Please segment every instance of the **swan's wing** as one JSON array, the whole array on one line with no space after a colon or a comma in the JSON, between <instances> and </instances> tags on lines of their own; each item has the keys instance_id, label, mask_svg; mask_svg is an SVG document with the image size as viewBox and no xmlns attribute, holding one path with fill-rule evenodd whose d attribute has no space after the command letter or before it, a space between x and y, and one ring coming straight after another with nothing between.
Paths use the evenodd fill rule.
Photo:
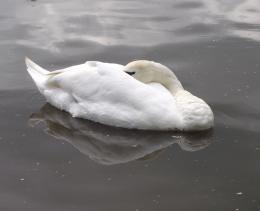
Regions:
<instances>
[{"instance_id":1,"label":"swan's wing","mask_svg":"<svg viewBox=\"0 0 260 211\"><path fill-rule=\"evenodd\" d=\"M34 81L36 85L41 93L45 90L49 90L54 87L58 85L52 80L49 80L54 76L56 76L64 73L67 72L73 73L80 70L80 71L89 70L94 67L99 63L95 61L85 62L87 63L83 64L74 66L72 66L68 68L56 70L51 72L41 67L34 62L28 58L26 56L25 61L27 68L27 70L30 75Z\"/></svg>"},{"instance_id":2,"label":"swan's wing","mask_svg":"<svg viewBox=\"0 0 260 211\"><path fill-rule=\"evenodd\" d=\"M121 90L123 85L129 78L134 80L132 77L122 71L124 66L116 64L104 63L99 62L94 65L90 65L87 63L71 67L61 73L56 75L47 82L52 85L55 84L55 87L59 88L67 92L75 97L80 101L101 101L110 100L114 99L114 96L116 89ZM113 92L109 93L109 90L113 90Z\"/></svg>"},{"instance_id":3,"label":"swan's wing","mask_svg":"<svg viewBox=\"0 0 260 211\"><path fill-rule=\"evenodd\" d=\"M71 72L72 71L76 71L80 69L81 70L85 70L83 69L87 70L92 68L93 67L97 66L100 62L96 61L88 61L83 64L77 65L62 69L51 71L46 74L49 75L53 75L51 76L55 75L69 71Z\"/></svg>"},{"instance_id":4,"label":"swan's wing","mask_svg":"<svg viewBox=\"0 0 260 211\"><path fill-rule=\"evenodd\" d=\"M108 85L117 84L114 82L115 78L113 75L116 75L115 72L122 72L123 66L121 65L96 62L95 65L87 63L75 66L70 67L59 71L51 77L49 79L46 83L45 95L48 101L58 107L63 109L68 110L66 105L71 106L70 103L74 101L81 103L105 101L107 100L104 95L106 94L108 89ZM127 76L124 72L123 74Z\"/></svg>"}]
</instances>

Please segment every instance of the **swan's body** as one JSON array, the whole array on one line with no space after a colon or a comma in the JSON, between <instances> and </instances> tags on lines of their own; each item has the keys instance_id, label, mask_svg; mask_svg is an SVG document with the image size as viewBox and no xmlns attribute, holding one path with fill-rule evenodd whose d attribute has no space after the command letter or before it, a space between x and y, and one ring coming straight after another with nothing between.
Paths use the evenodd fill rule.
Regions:
<instances>
[{"instance_id":1,"label":"swan's body","mask_svg":"<svg viewBox=\"0 0 260 211\"><path fill-rule=\"evenodd\" d=\"M48 102L59 109L67 111L74 117L78 117L113 126L129 128L152 130L184 130L186 131L210 129L213 125L213 114L209 106L202 100L185 91L175 75L166 67L158 63L147 61L137 61L130 63L126 66L115 64L90 61L83 64L56 71L50 72L40 67L28 59L26 59L27 69L37 86L39 90L45 97Z\"/></svg>"}]
</instances>

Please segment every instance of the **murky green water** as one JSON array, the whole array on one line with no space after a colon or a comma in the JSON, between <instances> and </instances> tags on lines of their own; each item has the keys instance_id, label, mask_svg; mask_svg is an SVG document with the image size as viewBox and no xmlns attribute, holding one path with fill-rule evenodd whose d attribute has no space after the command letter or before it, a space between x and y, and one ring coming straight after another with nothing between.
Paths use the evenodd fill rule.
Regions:
<instances>
[{"instance_id":1,"label":"murky green water","mask_svg":"<svg viewBox=\"0 0 260 211\"><path fill-rule=\"evenodd\" d=\"M183 211L196 210L207 211L216 210L249 211L260 210L260 114L259 86L260 50L260 4L259 0L205 1L169 1L139 1L117 0L111 1L63 0L54 2L49 0L12 0L1 4L0 11L0 94L1 98L0 105L0 210L70 211L75 210L108 211L159 211L177 210ZM134 59L148 59L160 62L175 70L176 74L188 90L204 99L212 106L216 119L214 130L206 133L194 134L159 133L122 130L72 118L67 114L47 105L36 89L25 69L24 56L28 56L46 68L55 69L81 63L87 60L97 60L125 64Z\"/></svg>"}]
</instances>

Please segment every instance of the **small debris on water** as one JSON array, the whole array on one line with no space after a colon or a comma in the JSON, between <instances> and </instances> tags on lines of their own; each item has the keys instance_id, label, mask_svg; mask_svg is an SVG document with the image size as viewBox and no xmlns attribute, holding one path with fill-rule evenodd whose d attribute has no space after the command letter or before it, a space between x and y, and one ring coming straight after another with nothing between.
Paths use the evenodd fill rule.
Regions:
<instances>
[{"instance_id":1,"label":"small debris on water","mask_svg":"<svg viewBox=\"0 0 260 211\"><path fill-rule=\"evenodd\" d=\"M145 164L144 167L147 167L145 168L149 167L149 164Z\"/></svg>"},{"instance_id":2,"label":"small debris on water","mask_svg":"<svg viewBox=\"0 0 260 211\"><path fill-rule=\"evenodd\" d=\"M175 138L181 138L181 136L173 135L170 137Z\"/></svg>"}]
</instances>

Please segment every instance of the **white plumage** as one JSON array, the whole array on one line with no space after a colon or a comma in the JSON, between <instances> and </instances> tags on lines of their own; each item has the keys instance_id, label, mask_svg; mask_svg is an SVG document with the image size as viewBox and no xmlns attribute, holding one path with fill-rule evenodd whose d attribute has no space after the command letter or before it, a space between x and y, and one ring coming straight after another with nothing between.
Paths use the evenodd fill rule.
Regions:
<instances>
[{"instance_id":1,"label":"white plumage","mask_svg":"<svg viewBox=\"0 0 260 211\"><path fill-rule=\"evenodd\" d=\"M202 100L185 91L174 73L161 64L149 61L138 61L132 62L125 66L117 64L91 61L64 69L50 72L42 68L28 59L26 59L27 69L39 90L45 97L48 102L59 109L67 111L74 117L85 118L97 122L113 126L132 129L157 130L182 130L189 131L210 129L213 125L213 114L209 106Z\"/></svg>"}]
</instances>

